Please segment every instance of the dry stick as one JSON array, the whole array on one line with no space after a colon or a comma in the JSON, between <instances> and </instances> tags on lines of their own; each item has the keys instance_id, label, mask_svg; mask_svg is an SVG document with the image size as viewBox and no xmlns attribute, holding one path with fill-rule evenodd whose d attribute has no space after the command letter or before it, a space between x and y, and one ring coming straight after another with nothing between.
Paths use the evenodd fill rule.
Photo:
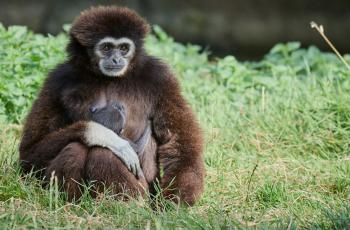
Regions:
<instances>
[{"instance_id":1,"label":"dry stick","mask_svg":"<svg viewBox=\"0 0 350 230\"><path fill-rule=\"evenodd\" d=\"M256 163L253 169L248 182L247 194L246 198L246 202L248 201L249 197L250 186L251 184L252 178L258 166L258 163Z\"/></svg>"},{"instance_id":2,"label":"dry stick","mask_svg":"<svg viewBox=\"0 0 350 230\"><path fill-rule=\"evenodd\" d=\"M250 187L252 181L252 177L253 177L256 170L258 166L258 160L254 167L251 174L250 175L248 182L247 192L245 201L248 203L249 199L249 195ZM244 216L246 216L247 210L246 206L244 206ZM248 227L248 219L245 220L246 226L247 229Z\"/></svg>"},{"instance_id":3,"label":"dry stick","mask_svg":"<svg viewBox=\"0 0 350 230\"><path fill-rule=\"evenodd\" d=\"M327 37L324 32L324 29L322 25L319 26L318 24L312 21L310 24L311 28L313 28L317 30L320 35L321 35L328 45L329 45L339 58L342 61L349 71L350 71L350 66L342 56L331 42Z\"/></svg>"}]
</instances>

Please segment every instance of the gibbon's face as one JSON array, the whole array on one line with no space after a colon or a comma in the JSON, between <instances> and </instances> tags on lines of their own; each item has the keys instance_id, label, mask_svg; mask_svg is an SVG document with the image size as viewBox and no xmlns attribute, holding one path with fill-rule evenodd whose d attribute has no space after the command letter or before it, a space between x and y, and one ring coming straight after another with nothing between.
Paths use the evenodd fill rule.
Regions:
<instances>
[{"instance_id":1,"label":"gibbon's face","mask_svg":"<svg viewBox=\"0 0 350 230\"><path fill-rule=\"evenodd\" d=\"M119 38L118 39L111 37L105 37L98 42L94 48L94 52L97 57L98 65L99 70L105 75L111 77L121 77L128 69L130 63L135 53L135 46L134 42L130 39L125 37Z\"/></svg>"}]
</instances>

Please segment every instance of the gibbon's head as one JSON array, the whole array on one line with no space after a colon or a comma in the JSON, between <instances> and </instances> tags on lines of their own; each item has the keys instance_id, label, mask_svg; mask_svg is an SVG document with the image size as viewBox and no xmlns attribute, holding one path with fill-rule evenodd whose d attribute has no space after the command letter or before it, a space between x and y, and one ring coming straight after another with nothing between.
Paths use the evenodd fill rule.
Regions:
<instances>
[{"instance_id":1,"label":"gibbon's head","mask_svg":"<svg viewBox=\"0 0 350 230\"><path fill-rule=\"evenodd\" d=\"M122 77L135 66L137 57L143 48L143 41L149 30L149 26L146 21L135 12L129 9L120 7L95 7L84 11L75 20L70 31L70 42L67 49L73 61L78 61L80 66L85 66L90 69L99 74L110 77Z\"/></svg>"}]
</instances>

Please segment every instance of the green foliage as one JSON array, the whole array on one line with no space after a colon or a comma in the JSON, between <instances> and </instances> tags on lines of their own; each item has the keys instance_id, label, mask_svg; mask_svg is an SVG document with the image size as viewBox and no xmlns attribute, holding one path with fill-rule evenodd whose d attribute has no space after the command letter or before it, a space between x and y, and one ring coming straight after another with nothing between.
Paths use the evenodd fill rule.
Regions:
<instances>
[{"instance_id":1,"label":"green foliage","mask_svg":"<svg viewBox=\"0 0 350 230\"><path fill-rule=\"evenodd\" d=\"M24 117L37 93L38 89L41 85L45 76L49 70L64 59L65 55L63 51L67 40L66 35L60 35L56 37L39 35L28 31L26 27L20 26L13 26L6 29L0 23L0 79L1 83L0 88L0 119L12 122L20 122Z\"/></svg>"},{"instance_id":2,"label":"green foliage","mask_svg":"<svg viewBox=\"0 0 350 230\"><path fill-rule=\"evenodd\" d=\"M207 172L205 193L199 203L193 208L173 207L168 211L160 213L153 212L150 206L141 200L128 203L114 201L108 194L95 202L87 193L78 204L66 204L66 198L53 187L44 190L32 176L22 177L19 170L17 145L22 121L49 70L66 58L64 49L68 36L64 33L57 36L45 36L34 34L23 27L10 27L6 29L0 25L0 116L3 121L0 125L0 212L0 228L63 228L67 229L86 228L132 228L173 229L231 229L235 228L288 229L313 228L318 229L348 229L350 216L350 162L349 158L350 136L350 74L334 54L322 52L315 47L301 48L298 42L278 44L259 62L241 62L230 56L220 59L210 60L206 51L195 45L185 45L177 43L158 27L154 27L154 33L146 38L146 50L170 64L182 84L183 94L195 110L204 131L206 140L205 159ZM350 55L346 57L350 63Z\"/></svg>"}]
</instances>

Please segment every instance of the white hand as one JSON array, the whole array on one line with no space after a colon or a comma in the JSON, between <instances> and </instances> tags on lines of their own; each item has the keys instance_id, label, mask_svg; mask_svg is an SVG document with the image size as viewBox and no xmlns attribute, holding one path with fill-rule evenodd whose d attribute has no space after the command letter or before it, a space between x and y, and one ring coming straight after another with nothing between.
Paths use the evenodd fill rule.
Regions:
<instances>
[{"instance_id":1,"label":"white hand","mask_svg":"<svg viewBox=\"0 0 350 230\"><path fill-rule=\"evenodd\" d=\"M112 152L120 158L131 172L135 175L139 175L139 172L142 171L140 165L139 159L137 154L131 146L128 141L127 141L123 139L118 136L120 140L114 142L112 146L107 146Z\"/></svg>"},{"instance_id":2,"label":"white hand","mask_svg":"<svg viewBox=\"0 0 350 230\"><path fill-rule=\"evenodd\" d=\"M137 154L131 146L128 141L125 140L120 137L111 130L96 122L91 121L87 123L87 128L84 135L88 146L98 146L105 147L111 150L114 154L120 158L120 159L134 175L139 175L141 170L139 159Z\"/></svg>"}]
</instances>

